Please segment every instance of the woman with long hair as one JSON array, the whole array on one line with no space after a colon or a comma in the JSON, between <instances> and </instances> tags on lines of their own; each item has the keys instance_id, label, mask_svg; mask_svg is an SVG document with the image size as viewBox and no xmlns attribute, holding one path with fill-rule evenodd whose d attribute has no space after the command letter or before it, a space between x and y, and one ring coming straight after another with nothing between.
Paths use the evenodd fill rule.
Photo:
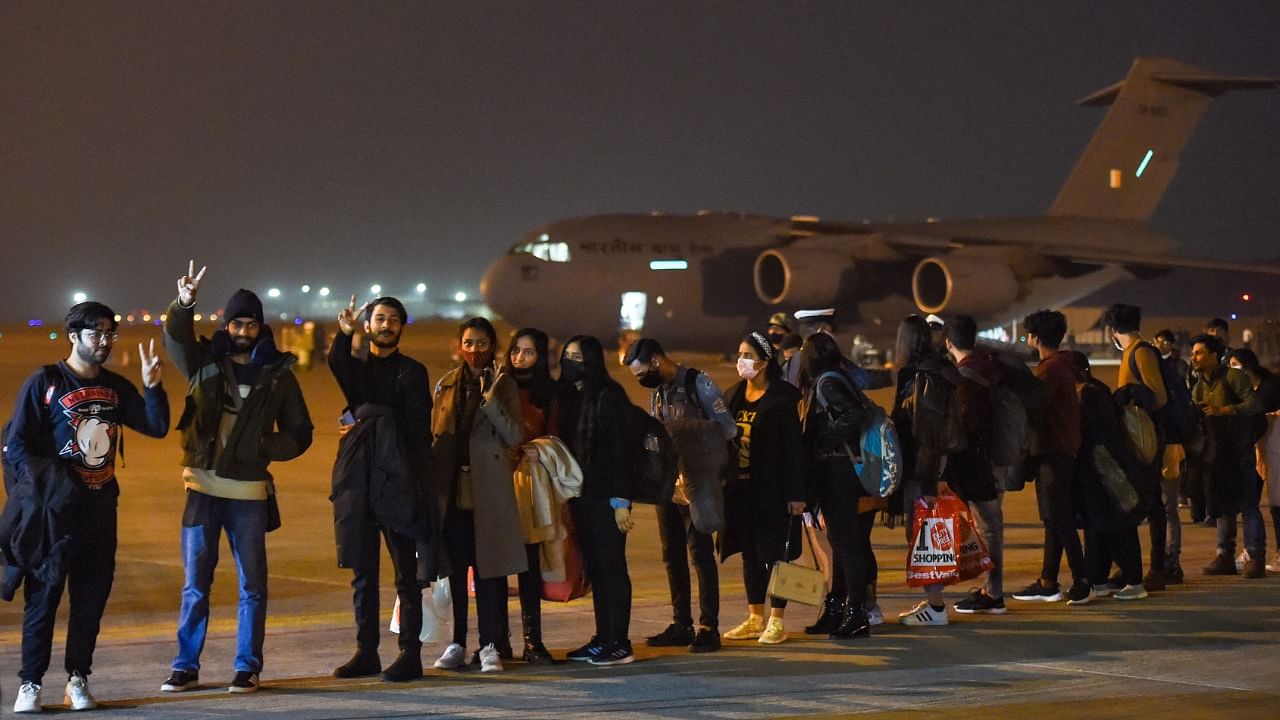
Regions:
<instances>
[{"instance_id":1,"label":"woman with long hair","mask_svg":"<svg viewBox=\"0 0 1280 720\"><path fill-rule=\"evenodd\" d=\"M607 374L602 344L595 337L579 335L566 342L560 358L561 426L563 438L580 464L583 476L581 496L568 501L573 521L580 538L586 574L591 583L595 620L595 634L585 645L568 653L567 659L598 665L628 664L634 660L629 635L632 591L625 551L626 535L632 527L630 499L641 448L633 443L628 428L630 404L623 388Z\"/></svg>"},{"instance_id":2,"label":"woman with long hair","mask_svg":"<svg viewBox=\"0 0 1280 720\"><path fill-rule=\"evenodd\" d=\"M839 621L829 635L833 640L870 636L870 628L866 606L868 583L875 561L870 539L875 511L860 512L859 498L865 495L854 467L856 449L862 431L869 419L867 400L840 371L844 360L832 336L817 332L805 340L800 352L799 379L802 395L800 414L803 424L803 445L806 459L810 465L810 493L825 520L833 552L833 575L843 580L844 592Z\"/></svg>"},{"instance_id":3,"label":"woman with long hair","mask_svg":"<svg viewBox=\"0 0 1280 720\"><path fill-rule=\"evenodd\" d=\"M725 526L719 537L721 561L741 551L749 615L748 619L722 636L728 640L758 639L759 644L779 644L788 638L782 623L787 600L773 597L767 624L763 615L766 591L774 562L798 558L801 548L800 525L792 519L803 513L805 505L804 468L801 426L797 412L801 394L783 379L778 353L763 334L752 332L743 338L738 349L737 371L743 380L728 390L729 408L739 427L739 450L734 478L725 488Z\"/></svg>"},{"instance_id":4,"label":"woman with long hair","mask_svg":"<svg viewBox=\"0 0 1280 720\"><path fill-rule=\"evenodd\" d=\"M1275 555L1265 563L1265 571L1280 572L1280 375L1273 373L1261 364L1256 354L1251 349L1243 348L1232 351L1229 362L1231 367L1237 367L1244 371L1249 378L1259 398L1267 425L1256 445L1256 465L1258 473L1267 486L1267 494L1275 541Z\"/></svg>"}]
</instances>

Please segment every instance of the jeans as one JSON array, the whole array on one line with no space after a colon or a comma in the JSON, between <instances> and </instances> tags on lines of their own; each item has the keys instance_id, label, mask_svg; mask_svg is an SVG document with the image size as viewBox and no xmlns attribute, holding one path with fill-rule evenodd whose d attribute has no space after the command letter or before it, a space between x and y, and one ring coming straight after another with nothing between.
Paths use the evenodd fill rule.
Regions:
<instances>
[{"instance_id":1,"label":"jeans","mask_svg":"<svg viewBox=\"0 0 1280 720\"><path fill-rule=\"evenodd\" d=\"M420 637L422 625L422 596L417 577L416 544L414 540L389 530L380 529L370 516L360 531L367 536L358 545L370 551L353 566L353 601L357 631L357 645L360 651L377 652L381 635L380 561L378 534L384 538L395 572L395 585L400 606L400 630L398 643L400 651L418 653L421 647Z\"/></svg>"},{"instance_id":2,"label":"jeans","mask_svg":"<svg viewBox=\"0 0 1280 720\"><path fill-rule=\"evenodd\" d=\"M69 611L65 655L65 669L68 674L77 672L87 677L91 674L92 661L102 617L113 583L117 537L117 489L111 487L87 493L82 524L75 529L78 548L68 564L66 577L46 584L29 572L23 578L24 596L20 679L40 684L50 664L55 619L65 586L69 591Z\"/></svg>"},{"instance_id":3,"label":"jeans","mask_svg":"<svg viewBox=\"0 0 1280 720\"><path fill-rule=\"evenodd\" d=\"M1003 556L1004 522L1002 505L1004 492L1003 488L997 488L997 498L987 501L971 501L969 505L988 549L989 556L992 561L992 567L988 574L985 590L989 598L1000 598L1003 594Z\"/></svg>"},{"instance_id":4,"label":"jeans","mask_svg":"<svg viewBox=\"0 0 1280 720\"><path fill-rule=\"evenodd\" d=\"M699 588L700 626L714 629L718 628L719 595L718 572L712 535L698 531L693 527L688 506L667 502L656 504L656 511L664 564L666 569L673 612L673 622L686 627L692 625L691 594L691 581L686 553L691 557L698 577Z\"/></svg>"},{"instance_id":5,"label":"jeans","mask_svg":"<svg viewBox=\"0 0 1280 720\"><path fill-rule=\"evenodd\" d=\"M1254 453L1251 448L1246 452L1240 452L1234 477L1237 484L1237 493L1239 513L1243 516L1244 546L1254 558L1265 558L1266 539L1265 528L1259 506L1262 482L1256 470ZM1236 540L1236 511L1227 508L1217 519L1217 529L1218 551L1232 558L1235 554Z\"/></svg>"},{"instance_id":6,"label":"jeans","mask_svg":"<svg viewBox=\"0 0 1280 720\"><path fill-rule=\"evenodd\" d=\"M632 604L632 584L629 575L625 550L627 535L618 530L612 506L607 498L580 497L569 500L569 505L577 535L581 546L586 574L591 583L596 639L603 644L629 640L629 626Z\"/></svg>"},{"instance_id":7,"label":"jeans","mask_svg":"<svg viewBox=\"0 0 1280 720\"><path fill-rule=\"evenodd\" d=\"M236 672L262 672L262 644L267 629L267 500L237 500L205 497L203 501L210 512L205 524L182 528L182 608L178 614L178 655L173 660L173 670L200 670L200 654L204 649L205 636L209 629L209 591L213 586L213 570L218 567L218 546L225 528L240 581L240 606L236 628ZM187 503L199 493L187 492Z\"/></svg>"},{"instance_id":8,"label":"jeans","mask_svg":"<svg viewBox=\"0 0 1280 720\"><path fill-rule=\"evenodd\" d=\"M1176 477L1171 479L1162 479L1162 488L1167 520L1166 551L1166 562L1167 566L1179 565L1182 540L1182 530L1178 509L1180 478Z\"/></svg>"}]
</instances>

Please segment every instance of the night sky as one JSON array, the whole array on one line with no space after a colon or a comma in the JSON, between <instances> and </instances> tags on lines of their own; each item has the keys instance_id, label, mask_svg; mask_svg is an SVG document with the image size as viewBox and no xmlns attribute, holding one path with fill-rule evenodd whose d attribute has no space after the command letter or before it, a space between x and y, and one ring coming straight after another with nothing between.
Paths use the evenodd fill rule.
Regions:
<instances>
[{"instance_id":1,"label":"night sky","mask_svg":"<svg viewBox=\"0 0 1280 720\"><path fill-rule=\"evenodd\" d=\"M1280 13L1275 3L545 2L85 2L0 3L0 319L60 318L78 289L121 310L166 305L189 256L210 266L205 297L218 305L237 287L327 285L344 294L377 282L396 295L425 280L433 296L475 290L486 264L532 226L558 218L608 212L724 210L843 219L903 220L1044 212L1105 113L1074 101L1123 78L1136 55L1167 55L1224 74L1280 76ZM1280 91L1231 93L1214 102L1183 154L1182 167L1152 222L1194 254L1222 253L1239 260L1280 255Z\"/></svg>"}]
</instances>

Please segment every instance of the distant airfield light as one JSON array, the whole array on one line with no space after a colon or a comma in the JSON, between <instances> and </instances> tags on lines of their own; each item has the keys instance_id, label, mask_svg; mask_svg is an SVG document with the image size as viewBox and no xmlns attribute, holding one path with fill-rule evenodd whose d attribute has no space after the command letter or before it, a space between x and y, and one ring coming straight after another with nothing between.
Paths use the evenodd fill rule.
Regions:
<instances>
[{"instance_id":1,"label":"distant airfield light","mask_svg":"<svg viewBox=\"0 0 1280 720\"><path fill-rule=\"evenodd\" d=\"M279 319L283 321L289 319L289 314L287 313L280 313L279 315Z\"/></svg>"},{"instance_id":2,"label":"distant airfield light","mask_svg":"<svg viewBox=\"0 0 1280 720\"><path fill-rule=\"evenodd\" d=\"M1230 315L1230 319L1233 320L1237 320L1238 318L1237 314L1235 313L1231 313Z\"/></svg>"},{"instance_id":3,"label":"distant airfield light","mask_svg":"<svg viewBox=\"0 0 1280 720\"><path fill-rule=\"evenodd\" d=\"M649 266L651 270L685 270L689 267L687 260L679 259L664 259L662 260L654 260L650 261Z\"/></svg>"},{"instance_id":4,"label":"distant airfield light","mask_svg":"<svg viewBox=\"0 0 1280 720\"><path fill-rule=\"evenodd\" d=\"M198 322L202 320L202 316L199 312L193 315L193 320Z\"/></svg>"},{"instance_id":5,"label":"distant airfield light","mask_svg":"<svg viewBox=\"0 0 1280 720\"><path fill-rule=\"evenodd\" d=\"M277 288L270 288L267 293L270 298L279 298L281 295L281 291Z\"/></svg>"},{"instance_id":6,"label":"distant airfield light","mask_svg":"<svg viewBox=\"0 0 1280 720\"><path fill-rule=\"evenodd\" d=\"M370 292L376 296L381 294L382 290L382 286L379 284L374 284L370 286Z\"/></svg>"},{"instance_id":7,"label":"distant airfield light","mask_svg":"<svg viewBox=\"0 0 1280 720\"><path fill-rule=\"evenodd\" d=\"M76 303L81 303L87 301L88 297L86 293L82 291L78 291L73 294L73 301Z\"/></svg>"},{"instance_id":8,"label":"distant airfield light","mask_svg":"<svg viewBox=\"0 0 1280 720\"><path fill-rule=\"evenodd\" d=\"M1149 149L1136 171L1136 177L1141 177L1145 171L1154 154L1154 150Z\"/></svg>"},{"instance_id":9,"label":"distant airfield light","mask_svg":"<svg viewBox=\"0 0 1280 720\"><path fill-rule=\"evenodd\" d=\"M152 320L152 315L148 314L144 314L142 317L143 322L151 322Z\"/></svg>"},{"instance_id":10,"label":"distant airfield light","mask_svg":"<svg viewBox=\"0 0 1280 720\"><path fill-rule=\"evenodd\" d=\"M539 238L541 242L548 242L550 238L548 233L544 233L542 235L541 233L540 238Z\"/></svg>"},{"instance_id":11,"label":"distant airfield light","mask_svg":"<svg viewBox=\"0 0 1280 720\"><path fill-rule=\"evenodd\" d=\"M38 319L32 319L28 321L29 327L39 327L43 325L42 321Z\"/></svg>"},{"instance_id":12,"label":"distant airfield light","mask_svg":"<svg viewBox=\"0 0 1280 720\"><path fill-rule=\"evenodd\" d=\"M161 314L159 318L160 321L166 321L167 319L167 314Z\"/></svg>"},{"instance_id":13,"label":"distant airfield light","mask_svg":"<svg viewBox=\"0 0 1280 720\"><path fill-rule=\"evenodd\" d=\"M416 292L421 294L426 292L428 286L424 283L420 282L415 287Z\"/></svg>"},{"instance_id":14,"label":"distant airfield light","mask_svg":"<svg viewBox=\"0 0 1280 720\"><path fill-rule=\"evenodd\" d=\"M1249 293L1245 293L1241 295L1241 299L1246 302L1250 301L1251 300L1251 296Z\"/></svg>"},{"instance_id":15,"label":"distant airfield light","mask_svg":"<svg viewBox=\"0 0 1280 720\"><path fill-rule=\"evenodd\" d=\"M294 325L299 326L303 325L303 319L300 317L295 317L294 320Z\"/></svg>"},{"instance_id":16,"label":"distant airfield light","mask_svg":"<svg viewBox=\"0 0 1280 720\"><path fill-rule=\"evenodd\" d=\"M461 303L467 301L467 293L460 291L455 293L454 298L455 302Z\"/></svg>"},{"instance_id":17,"label":"distant airfield light","mask_svg":"<svg viewBox=\"0 0 1280 720\"><path fill-rule=\"evenodd\" d=\"M56 332L50 332L48 336L50 340L56 340L58 337L58 333Z\"/></svg>"},{"instance_id":18,"label":"distant airfield light","mask_svg":"<svg viewBox=\"0 0 1280 720\"><path fill-rule=\"evenodd\" d=\"M303 284L300 289L302 293L310 293L312 287L308 284Z\"/></svg>"},{"instance_id":19,"label":"distant airfield light","mask_svg":"<svg viewBox=\"0 0 1280 720\"><path fill-rule=\"evenodd\" d=\"M1120 189L1122 185L1123 174L1121 170L1117 168L1110 169L1110 180L1109 185L1111 189Z\"/></svg>"},{"instance_id":20,"label":"distant airfield light","mask_svg":"<svg viewBox=\"0 0 1280 720\"><path fill-rule=\"evenodd\" d=\"M664 304L665 300L663 296L657 296L655 299L656 304L660 305Z\"/></svg>"},{"instance_id":21,"label":"distant airfield light","mask_svg":"<svg viewBox=\"0 0 1280 720\"><path fill-rule=\"evenodd\" d=\"M211 313L208 318L210 322L214 322L218 319L218 315L215 313Z\"/></svg>"},{"instance_id":22,"label":"distant airfield light","mask_svg":"<svg viewBox=\"0 0 1280 720\"><path fill-rule=\"evenodd\" d=\"M412 324L415 322L415 318L412 316L408 316L406 320L406 324Z\"/></svg>"},{"instance_id":23,"label":"distant airfield light","mask_svg":"<svg viewBox=\"0 0 1280 720\"><path fill-rule=\"evenodd\" d=\"M327 287L321 287L318 294L322 297L327 297L330 293L330 289Z\"/></svg>"},{"instance_id":24,"label":"distant airfield light","mask_svg":"<svg viewBox=\"0 0 1280 720\"><path fill-rule=\"evenodd\" d=\"M158 318L154 321L154 325L159 326L163 325L162 324L162 320Z\"/></svg>"},{"instance_id":25,"label":"distant airfield light","mask_svg":"<svg viewBox=\"0 0 1280 720\"><path fill-rule=\"evenodd\" d=\"M126 316L126 318L127 322L131 323L135 321L135 317L132 313Z\"/></svg>"},{"instance_id":26,"label":"distant airfield light","mask_svg":"<svg viewBox=\"0 0 1280 720\"><path fill-rule=\"evenodd\" d=\"M120 314L116 314L114 317L115 322L119 323L122 319L122 317Z\"/></svg>"}]
</instances>

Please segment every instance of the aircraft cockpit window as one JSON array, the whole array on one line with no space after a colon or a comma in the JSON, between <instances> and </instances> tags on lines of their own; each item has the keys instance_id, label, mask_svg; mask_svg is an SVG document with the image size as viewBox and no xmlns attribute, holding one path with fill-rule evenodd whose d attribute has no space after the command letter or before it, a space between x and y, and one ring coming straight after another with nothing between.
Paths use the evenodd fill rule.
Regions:
<instances>
[{"instance_id":1,"label":"aircraft cockpit window","mask_svg":"<svg viewBox=\"0 0 1280 720\"><path fill-rule=\"evenodd\" d=\"M540 241L516 245L512 250L512 254L521 253L529 254L544 261L560 263L569 262L571 258L568 244L564 242L553 242Z\"/></svg>"}]
</instances>

